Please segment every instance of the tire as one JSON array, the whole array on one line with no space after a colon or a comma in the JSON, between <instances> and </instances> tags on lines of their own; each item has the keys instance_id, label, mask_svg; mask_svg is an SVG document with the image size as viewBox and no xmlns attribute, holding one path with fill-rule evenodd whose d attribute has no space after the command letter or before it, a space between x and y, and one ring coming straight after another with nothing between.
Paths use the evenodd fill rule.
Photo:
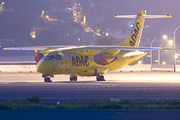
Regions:
<instances>
[{"instance_id":1,"label":"tire","mask_svg":"<svg viewBox=\"0 0 180 120\"><path fill-rule=\"evenodd\" d=\"M47 78L47 82L52 82L50 78Z\"/></svg>"},{"instance_id":2,"label":"tire","mask_svg":"<svg viewBox=\"0 0 180 120\"><path fill-rule=\"evenodd\" d=\"M100 81L105 81L104 78L104 76L102 74L100 77Z\"/></svg>"},{"instance_id":3,"label":"tire","mask_svg":"<svg viewBox=\"0 0 180 120\"><path fill-rule=\"evenodd\" d=\"M77 81L77 76L74 76L73 79L75 81Z\"/></svg>"},{"instance_id":4,"label":"tire","mask_svg":"<svg viewBox=\"0 0 180 120\"><path fill-rule=\"evenodd\" d=\"M44 78L44 82L47 82L46 78Z\"/></svg>"},{"instance_id":5,"label":"tire","mask_svg":"<svg viewBox=\"0 0 180 120\"><path fill-rule=\"evenodd\" d=\"M99 81L100 81L100 76L96 77L96 80Z\"/></svg>"},{"instance_id":6,"label":"tire","mask_svg":"<svg viewBox=\"0 0 180 120\"><path fill-rule=\"evenodd\" d=\"M50 78L44 78L44 82L52 82Z\"/></svg>"}]
</instances>

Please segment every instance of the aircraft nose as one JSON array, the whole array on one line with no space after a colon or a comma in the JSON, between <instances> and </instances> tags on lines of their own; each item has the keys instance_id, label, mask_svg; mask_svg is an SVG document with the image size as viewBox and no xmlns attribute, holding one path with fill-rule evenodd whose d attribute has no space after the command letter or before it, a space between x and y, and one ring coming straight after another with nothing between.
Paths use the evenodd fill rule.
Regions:
<instances>
[{"instance_id":1,"label":"aircraft nose","mask_svg":"<svg viewBox=\"0 0 180 120\"><path fill-rule=\"evenodd\" d=\"M45 73L47 71L46 68L41 65L37 65L36 67L36 71L40 73Z\"/></svg>"},{"instance_id":2,"label":"aircraft nose","mask_svg":"<svg viewBox=\"0 0 180 120\"><path fill-rule=\"evenodd\" d=\"M47 66L47 65L42 62L39 62L36 67L36 70L37 72L45 74L49 72L48 71L52 70Z\"/></svg>"}]
</instances>

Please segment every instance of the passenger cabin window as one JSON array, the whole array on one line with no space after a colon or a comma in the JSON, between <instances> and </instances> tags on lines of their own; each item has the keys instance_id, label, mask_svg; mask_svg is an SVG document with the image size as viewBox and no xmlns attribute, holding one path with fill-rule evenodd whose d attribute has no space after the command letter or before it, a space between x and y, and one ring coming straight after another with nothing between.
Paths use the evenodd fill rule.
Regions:
<instances>
[{"instance_id":1,"label":"passenger cabin window","mask_svg":"<svg viewBox=\"0 0 180 120\"><path fill-rule=\"evenodd\" d=\"M46 60L50 60L55 59L55 56L48 56L44 59Z\"/></svg>"},{"instance_id":2,"label":"passenger cabin window","mask_svg":"<svg viewBox=\"0 0 180 120\"><path fill-rule=\"evenodd\" d=\"M60 55L56 55L56 60L62 60L62 57Z\"/></svg>"}]
</instances>

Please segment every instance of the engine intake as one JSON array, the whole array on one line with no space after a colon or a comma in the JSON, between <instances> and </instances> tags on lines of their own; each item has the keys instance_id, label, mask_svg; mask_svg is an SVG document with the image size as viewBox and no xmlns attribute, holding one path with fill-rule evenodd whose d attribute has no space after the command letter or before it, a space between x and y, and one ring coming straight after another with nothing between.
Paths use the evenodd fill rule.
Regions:
<instances>
[{"instance_id":1,"label":"engine intake","mask_svg":"<svg viewBox=\"0 0 180 120\"><path fill-rule=\"evenodd\" d=\"M38 64L39 60L43 57L43 54L41 53L37 53L35 56L35 60Z\"/></svg>"},{"instance_id":2,"label":"engine intake","mask_svg":"<svg viewBox=\"0 0 180 120\"><path fill-rule=\"evenodd\" d=\"M116 55L113 55L107 54L98 53L94 55L93 58L96 63L100 65L105 65L109 64L113 62L117 59Z\"/></svg>"}]
</instances>

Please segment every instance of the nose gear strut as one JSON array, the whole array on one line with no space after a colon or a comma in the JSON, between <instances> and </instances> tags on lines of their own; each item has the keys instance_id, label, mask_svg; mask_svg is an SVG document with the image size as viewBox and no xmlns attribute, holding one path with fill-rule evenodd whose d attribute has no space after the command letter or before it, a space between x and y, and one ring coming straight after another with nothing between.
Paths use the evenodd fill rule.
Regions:
<instances>
[{"instance_id":1,"label":"nose gear strut","mask_svg":"<svg viewBox=\"0 0 180 120\"><path fill-rule=\"evenodd\" d=\"M44 82L52 82L49 76L50 75L43 74L42 77L44 77Z\"/></svg>"}]
</instances>

